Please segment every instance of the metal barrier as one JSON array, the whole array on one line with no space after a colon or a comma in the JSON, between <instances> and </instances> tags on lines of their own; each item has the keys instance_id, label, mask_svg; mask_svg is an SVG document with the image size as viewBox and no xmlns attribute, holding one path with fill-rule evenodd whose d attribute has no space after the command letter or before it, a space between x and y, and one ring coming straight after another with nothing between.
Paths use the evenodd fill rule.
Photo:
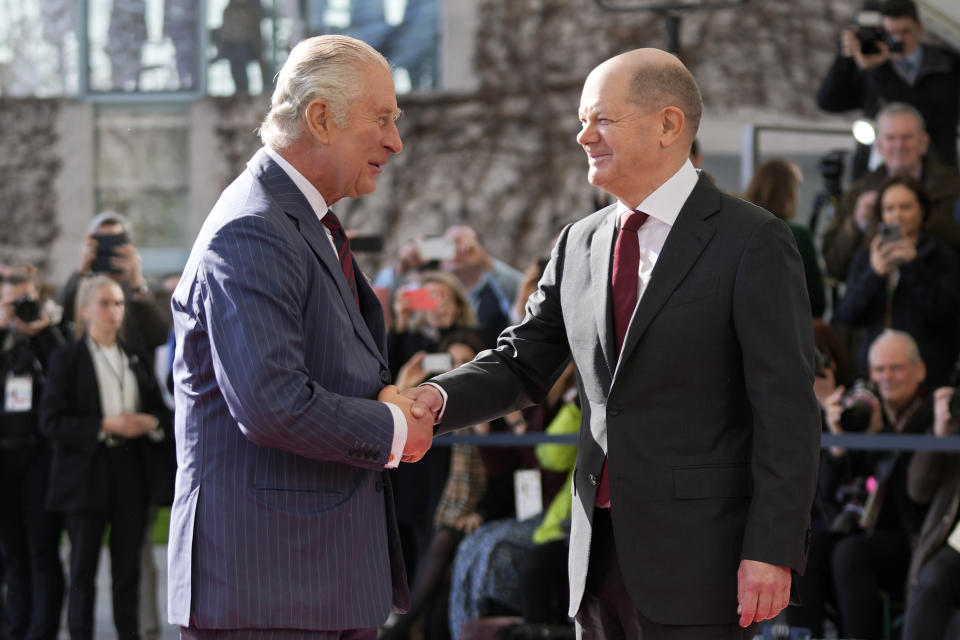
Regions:
<instances>
[{"instance_id":1,"label":"metal barrier","mask_svg":"<svg viewBox=\"0 0 960 640\"><path fill-rule=\"evenodd\" d=\"M821 438L821 448L837 446L853 450L878 450L931 451L960 453L960 436L946 437L937 437L915 434L847 434L841 435L823 434ZM579 435L574 434L566 435L549 435L542 433L528 433L519 435L500 433L483 435L450 433L437 437L434 442L435 446L448 446L454 444L469 444L496 447L531 446L543 443L577 445Z\"/></svg>"}]
</instances>

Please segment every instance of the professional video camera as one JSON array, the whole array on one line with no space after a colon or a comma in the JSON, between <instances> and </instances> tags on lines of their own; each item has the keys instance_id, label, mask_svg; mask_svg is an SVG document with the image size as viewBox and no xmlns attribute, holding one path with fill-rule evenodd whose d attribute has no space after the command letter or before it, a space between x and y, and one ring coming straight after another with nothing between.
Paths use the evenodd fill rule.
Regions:
<instances>
[{"instance_id":1,"label":"professional video camera","mask_svg":"<svg viewBox=\"0 0 960 640\"><path fill-rule=\"evenodd\" d=\"M883 17L879 0L865 0L854 18L854 23L856 27L856 36L860 43L861 54L870 55L880 53L879 43L883 42L887 45L890 52L898 53L903 51L903 44L895 40L884 30L882 21Z\"/></svg>"}]
</instances>

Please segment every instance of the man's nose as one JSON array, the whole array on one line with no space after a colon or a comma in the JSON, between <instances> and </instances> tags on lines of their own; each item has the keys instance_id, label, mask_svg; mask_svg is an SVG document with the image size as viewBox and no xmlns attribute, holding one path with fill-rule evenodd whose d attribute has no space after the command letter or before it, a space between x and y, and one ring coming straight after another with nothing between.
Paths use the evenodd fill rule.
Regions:
<instances>
[{"instance_id":1,"label":"man's nose","mask_svg":"<svg viewBox=\"0 0 960 640\"><path fill-rule=\"evenodd\" d=\"M389 131L383 144L391 153L396 154L400 153L402 151L403 147L402 141L397 127L396 122L391 122Z\"/></svg>"},{"instance_id":2,"label":"man's nose","mask_svg":"<svg viewBox=\"0 0 960 640\"><path fill-rule=\"evenodd\" d=\"M585 145L596 140L596 128L588 123L583 125L575 140L581 145Z\"/></svg>"}]
</instances>

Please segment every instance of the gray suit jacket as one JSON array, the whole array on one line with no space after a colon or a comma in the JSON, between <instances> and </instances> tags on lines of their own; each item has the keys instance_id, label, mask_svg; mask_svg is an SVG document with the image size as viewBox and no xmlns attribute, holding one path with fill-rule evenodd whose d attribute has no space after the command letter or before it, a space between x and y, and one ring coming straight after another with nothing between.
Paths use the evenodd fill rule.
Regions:
<instances>
[{"instance_id":1,"label":"gray suit jacket","mask_svg":"<svg viewBox=\"0 0 960 640\"><path fill-rule=\"evenodd\" d=\"M574 491L570 564L570 615L578 612L587 573L596 488L605 454L609 454L613 524L621 570L634 604L649 618L665 624L723 624L737 621L737 568L742 557L803 570L819 450L820 416L813 392L812 323L799 254L788 226L763 210L723 194L702 176L676 219L628 330L622 354L618 360L612 324L610 273L615 231L615 207L606 208L564 229L522 323L502 333L497 350L484 352L472 363L435 379L449 395L441 431L479 422L542 399L571 356L578 372L583 413Z\"/></svg>"},{"instance_id":2,"label":"gray suit jacket","mask_svg":"<svg viewBox=\"0 0 960 640\"><path fill-rule=\"evenodd\" d=\"M388 478L384 470L391 448L394 428L390 409L373 399L389 380L383 317L377 298L360 274L358 308L322 224L288 176L262 149L251 160L246 171L226 189L201 229L172 302L177 342L174 365L178 472L169 539L168 604L170 623L207 628L349 629L374 627L384 622L392 607L406 608L408 595Z\"/></svg>"}]
</instances>

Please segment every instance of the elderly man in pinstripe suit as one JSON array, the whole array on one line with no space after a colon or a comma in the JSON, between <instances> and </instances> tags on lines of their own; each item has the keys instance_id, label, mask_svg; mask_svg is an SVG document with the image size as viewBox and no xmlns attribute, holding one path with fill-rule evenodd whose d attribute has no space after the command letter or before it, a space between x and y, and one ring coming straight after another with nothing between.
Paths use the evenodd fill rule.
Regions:
<instances>
[{"instance_id":1,"label":"elderly man in pinstripe suit","mask_svg":"<svg viewBox=\"0 0 960 640\"><path fill-rule=\"evenodd\" d=\"M418 460L431 445L432 423L412 418L407 402L389 384L383 316L377 299L357 267L340 223L328 207L340 199L371 193L387 159L403 148L395 122L398 111L389 63L367 44L342 36L321 36L299 43L279 74L270 110L260 130L264 146L220 198L201 229L172 302L177 343L174 366L178 471L169 542L168 617L185 638L371 638L392 609L403 611L409 599L386 467Z\"/></svg>"}]
</instances>

